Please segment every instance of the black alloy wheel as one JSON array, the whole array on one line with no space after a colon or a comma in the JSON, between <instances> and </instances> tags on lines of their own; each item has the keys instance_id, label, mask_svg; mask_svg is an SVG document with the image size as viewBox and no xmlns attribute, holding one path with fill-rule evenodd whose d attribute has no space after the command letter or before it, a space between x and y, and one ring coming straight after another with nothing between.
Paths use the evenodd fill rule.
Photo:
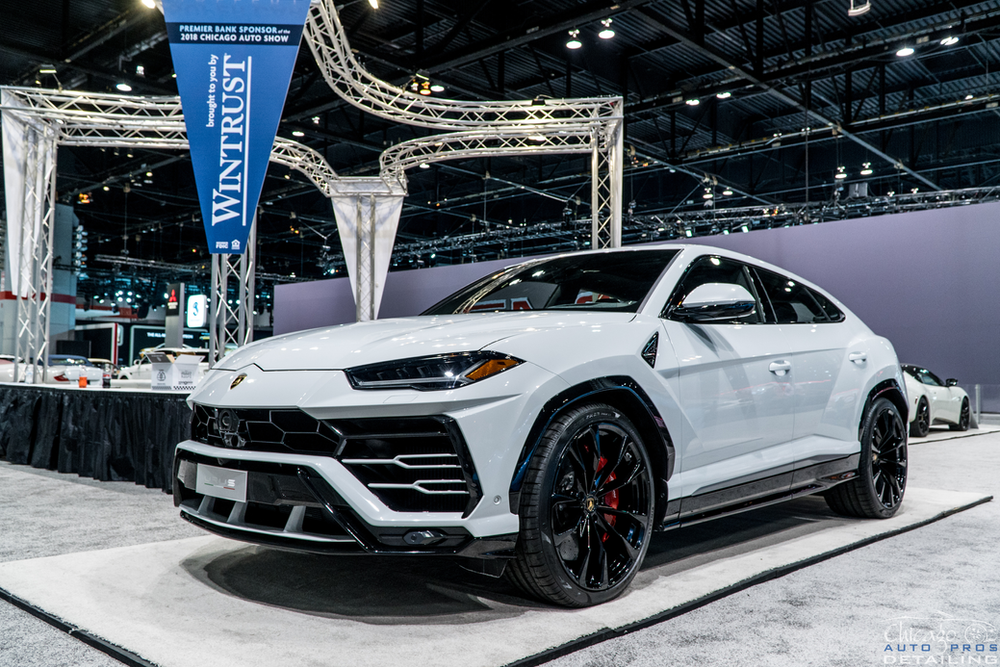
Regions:
<instances>
[{"instance_id":1,"label":"black alloy wheel","mask_svg":"<svg viewBox=\"0 0 1000 667\"><path fill-rule=\"evenodd\" d=\"M930 424L929 403L924 395L919 400L916 410L916 415L913 422L911 422L909 431L911 436L916 437L925 437L929 433Z\"/></svg>"},{"instance_id":2,"label":"black alloy wheel","mask_svg":"<svg viewBox=\"0 0 1000 667\"><path fill-rule=\"evenodd\" d=\"M971 412L968 398L964 398L962 403L959 424L948 425L950 429L956 431L966 431L970 428L971 420Z\"/></svg>"},{"instance_id":3,"label":"black alloy wheel","mask_svg":"<svg viewBox=\"0 0 1000 667\"><path fill-rule=\"evenodd\" d=\"M512 581L526 592L558 605L580 607L603 603L622 594L638 571L649 545L654 514L655 496L650 459L635 426L620 412L605 404L589 404L570 410L552 421L534 454L521 495L521 528L516 559L508 568Z\"/></svg>"},{"instance_id":4,"label":"black alloy wheel","mask_svg":"<svg viewBox=\"0 0 1000 667\"><path fill-rule=\"evenodd\" d=\"M906 430L899 412L895 405L886 398L878 398L872 404L866 414L861 431L861 443L860 462L857 477L831 489L824 494L829 506L838 514L867 518L889 518L897 512L904 496L908 469Z\"/></svg>"}]
</instances>

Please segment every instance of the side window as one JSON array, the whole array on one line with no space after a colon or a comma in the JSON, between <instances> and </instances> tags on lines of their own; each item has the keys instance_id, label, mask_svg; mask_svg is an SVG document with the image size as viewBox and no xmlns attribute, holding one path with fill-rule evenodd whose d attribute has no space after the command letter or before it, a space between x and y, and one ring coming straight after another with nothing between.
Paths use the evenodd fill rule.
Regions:
<instances>
[{"instance_id":1,"label":"side window","mask_svg":"<svg viewBox=\"0 0 1000 667\"><path fill-rule=\"evenodd\" d=\"M713 256L700 257L688 268L673 292L662 314L666 316L671 309L681 304L687 296L697 287L704 284L713 283L734 284L742 286L757 299L758 305L755 311L749 315L732 320L733 323L751 324L760 323L762 319L760 313L760 299L756 295L756 289L752 286L746 267L741 263L729 259Z\"/></svg>"},{"instance_id":2,"label":"side window","mask_svg":"<svg viewBox=\"0 0 1000 667\"><path fill-rule=\"evenodd\" d=\"M809 290L810 295L812 296L824 311L831 322L842 322L845 318L844 313L837 308L829 299L822 294L814 290Z\"/></svg>"},{"instance_id":3,"label":"side window","mask_svg":"<svg viewBox=\"0 0 1000 667\"><path fill-rule=\"evenodd\" d=\"M920 369L920 378L923 384L933 386L944 387L945 383L933 373L926 369Z\"/></svg>"},{"instance_id":4,"label":"side window","mask_svg":"<svg viewBox=\"0 0 1000 667\"><path fill-rule=\"evenodd\" d=\"M762 269L755 269L766 296L770 303L777 324L797 324L826 323L832 321L814 296L814 292L790 278Z\"/></svg>"}]
</instances>

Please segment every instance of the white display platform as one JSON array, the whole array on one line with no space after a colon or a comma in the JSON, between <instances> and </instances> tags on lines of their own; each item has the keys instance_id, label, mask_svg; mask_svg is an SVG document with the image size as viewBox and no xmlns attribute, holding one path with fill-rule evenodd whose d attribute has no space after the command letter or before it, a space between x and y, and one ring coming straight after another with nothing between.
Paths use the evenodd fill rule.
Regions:
<instances>
[{"instance_id":1,"label":"white display platform","mask_svg":"<svg viewBox=\"0 0 1000 667\"><path fill-rule=\"evenodd\" d=\"M966 431L951 431L947 425L934 425L930 427L928 435L922 438L909 436L908 441L909 446L919 445L922 443L963 438L979 435L1000 432L1000 427L989 425L981 425Z\"/></svg>"},{"instance_id":2,"label":"white display platform","mask_svg":"<svg viewBox=\"0 0 1000 667\"><path fill-rule=\"evenodd\" d=\"M485 667L531 663L579 644L625 632L652 620L669 617L723 596L855 548L946 517L991 499L983 494L909 488L901 511L888 521L850 520L831 515L820 498L810 498L658 535L631 590L622 598L595 608L572 610L554 608L520 597L507 583L460 572L451 562L433 559L316 556L275 551L210 536L4 563L0 564L1 595L94 644L94 636L122 648L123 657L137 665L147 661L162 667L312 665L356 667L413 664L440 667Z\"/></svg>"}]
</instances>

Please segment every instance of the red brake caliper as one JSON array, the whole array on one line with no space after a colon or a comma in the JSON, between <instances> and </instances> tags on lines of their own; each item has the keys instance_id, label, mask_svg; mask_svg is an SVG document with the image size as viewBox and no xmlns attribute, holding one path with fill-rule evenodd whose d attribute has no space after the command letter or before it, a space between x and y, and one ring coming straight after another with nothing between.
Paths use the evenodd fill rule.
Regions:
<instances>
[{"instance_id":1,"label":"red brake caliper","mask_svg":"<svg viewBox=\"0 0 1000 667\"><path fill-rule=\"evenodd\" d=\"M619 505L619 491L617 489L604 495L603 500L603 504L616 510ZM602 514L609 525L615 526L616 516L607 514ZM596 473L599 473L607 463L607 459L602 456L599 460ZM613 482L616 478L615 474L611 473L606 482ZM608 533L605 532L601 537L602 543L608 539Z\"/></svg>"}]
</instances>

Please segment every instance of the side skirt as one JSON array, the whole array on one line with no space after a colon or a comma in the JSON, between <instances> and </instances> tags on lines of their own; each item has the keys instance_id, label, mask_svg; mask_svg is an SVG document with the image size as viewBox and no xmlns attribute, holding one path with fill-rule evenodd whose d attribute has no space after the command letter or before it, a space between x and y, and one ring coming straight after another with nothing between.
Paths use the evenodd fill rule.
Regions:
<instances>
[{"instance_id":1,"label":"side skirt","mask_svg":"<svg viewBox=\"0 0 1000 667\"><path fill-rule=\"evenodd\" d=\"M798 497L819 493L856 477L861 454L852 455L818 463L796 470L711 492L668 502L666 518L659 530L668 530L698 523L786 501Z\"/></svg>"}]
</instances>

